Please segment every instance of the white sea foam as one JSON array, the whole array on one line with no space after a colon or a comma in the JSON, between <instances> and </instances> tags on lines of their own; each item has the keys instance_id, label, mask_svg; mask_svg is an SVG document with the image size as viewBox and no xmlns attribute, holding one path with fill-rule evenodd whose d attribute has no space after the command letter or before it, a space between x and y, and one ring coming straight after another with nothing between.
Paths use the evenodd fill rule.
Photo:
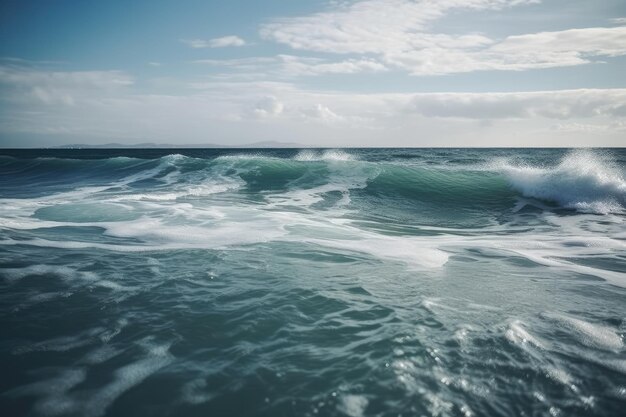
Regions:
<instances>
[{"instance_id":1,"label":"white sea foam","mask_svg":"<svg viewBox=\"0 0 626 417\"><path fill-rule=\"evenodd\" d=\"M443 266L448 260L448 254L442 251L437 249L423 239L419 239L407 237L388 237L381 235L376 236L372 233L368 233L362 232L362 235L352 239L302 239L302 241L332 248L346 250L368 254L380 259L390 260L403 263L411 267L418 268L435 268Z\"/></svg>"},{"instance_id":2,"label":"white sea foam","mask_svg":"<svg viewBox=\"0 0 626 417\"><path fill-rule=\"evenodd\" d=\"M216 396L216 394L207 391L207 383L205 379L200 378L187 382L182 388L182 397L185 402L192 404L200 404L208 402Z\"/></svg>"},{"instance_id":3,"label":"white sea foam","mask_svg":"<svg viewBox=\"0 0 626 417\"><path fill-rule=\"evenodd\" d=\"M472 329L470 326L466 325L461 325L454 333L454 337L458 342L462 344L466 342L468 338L469 334Z\"/></svg>"},{"instance_id":4,"label":"white sea foam","mask_svg":"<svg viewBox=\"0 0 626 417\"><path fill-rule=\"evenodd\" d=\"M346 414L351 417L360 417L364 416L365 411L369 403L366 397L360 395L356 395L350 394L342 396L341 401L338 407L340 411Z\"/></svg>"},{"instance_id":5,"label":"white sea foam","mask_svg":"<svg viewBox=\"0 0 626 417\"><path fill-rule=\"evenodd\" d=\"M243 216L239 219L232 218L216 223L210 223L210 227L200 224L195 225L186 223L178 224L169 224L160 219L150 218L145 217L136 221L121 223L106 224L107 234L118 237L127 237L138 238L147 243L142 250L155 250L189 248L203 248L207 249L222 248L237 245L245 245L276 240L287 233L282 229L283 225L269 217L260 216L260 213L248 212L249 216ZM230 216L237 216L236 210L232 210Z\"/></svg>"},{"instance_id":6,"label":"white sea foam","mask_svg":"<svg viewBox=\"0 0 626 417\"><path fill-rule=\"evenodd\" d=\"M560 383L569 388L575 392L579 392L578 387L575 385L576 379L564 370L554 366L547 367L546 375L555 381Z\"/></svg>"},{"instance_id":7,"label":"white sea foam","mask_svg":"<svg viewBox=\"0 0 626 417\"><path fill-rule=\"evenodd\" d=\"M596 215L582 214L575 216L557 216L545 215L544 219L555 224L548 234L539 229L526 233L520 233L494 236L489 229L482 235L466 237L446 235L432 238L439 248L448 252L465 251L469 249L484 251L493 251L494 255L506 256L515 255L520 256L536 264L551 268L560 272L570 272L584 276L594 276L618 286L626 287L626 275L620 272L602 268L601 263L597 266L580 262L595 258L604 259L617 256L626 250L626 242L617 235L623 228L623 220L610 221L613 215L606 216L607 220L598 230Z\"/></svg>"},{"instance_id":8,"label":"white sea foam","mask_svg":"<svg viewBox=\"0 0 626 417\"><path fill-rule=\"evenodd\" d=\"M144 380L172 362L173 357L169 352L169 344L165 345L155 345L151 343L146 346L147 356L137 361L124 366L115 371L113 381L101 388L91 395L86 403L81 405L85 415L97 417L105 414L106 410L118 397L131 388L143 382Z\"/></svg>"},{"instance_id":9,"label":"white sea foam","mask_svg":"<svg viewBox=\"0 0 626 417\"><path fill-rule=\"evenodd\" d=\"M101 333L99 337L102 342L108 342L115 337L120 334L123 329L128 325L128 320L123 318L118 320L114 328L108 330Z\"/></svg>"},{"instance_id":10,"label":"white sea foam","mask_svg":"<svg viewBox=\"0 0 626 417\"><path fill-rule=\"evenodd\" d=\"M564 207L586 212L605 214L614 212L623 213L626 206L626 180L622 171L613 163L609 157L596 151L586 150L576 150L568 153L556 167L542 167L517 164L513 164L506 160L493 161L490 168L504 173L513 187L526 196L555 202Z\"/></svg>"},{"instance_id":11,"label":"white sea foam","mask_svg":"<svg viewBox=\"0 0 626 417\"><path fill-rule=\"evenodd\" d=\"M83 331L75 335L68 336L64 336L24 345L18 347L13 350L13 354L24 354L37 351L50 351L63 352L72 350L86 346L95 344L106 343L116 337L128 323L126 319L119 319L112 328L97 327Z\"/></svg>"},{"instance_id":12,"label":"white sea foam","mask_svg":"<svg viewBox=\"0 0 626 417\"><path fill-rule=\"evenodd\" d=\"M77 402L70 398L68 392L73 388L85 381L86 377L86 370L83 368L72 368L60 372L58 376L13 389L5 394L12 396L30 396L34 395L39 397L35 403L34 407L38 414L43 415L70 415L76 412Z\"/></svg>"},{"instance_id":13,"label":"white sea foam","mask_svg":"<svg viewBox=\"0 0 626 417\"><path fill-rule=\"evenodd\" d=\"M308 206L321 199L320 194L336 190L344 194L350 189L364 187L371 176L376 175L377 171L355 169L348 172L340 170L335 174L339 180L330 185L310 189L269 195L270 203L261 208L250 206L206 206L179 202L168 204L156 202L141 202L137 208L147 214L156 213L158 217L145 216L127 221L81 223L81 226L96 226L105 229L105 234L114 237L139 239L142 244L118 244L98 242L60 241L39 238L18 241L4 240L0 244L26 244L46 247L69 248L96 248L120 251L142 251L196 248L217 249L273 241L306 242L333 248L367 254L382 259L402 262L412 267L439 267L447 262L448 255L437 248L430 240L418 237L388 236L358 228L338 219L345 212L340 205L329 212L278 210L282 204ZM115 282L100 279L99 285L114 288ZM56 222L57 225L75 225L69 222Z\"/></svg>"},{"instance_id":14,"label":"white sea foam","mask_svg":"<svg viewBox=\"0 0 626 417\"><path fill-rule=\"evenodd\" d=\"M272 241L305 242L332 248L364 253L383 259L402 262L412 267L438 268L447 262L448 256L445 252L438 249L432 241L417 237L387 236L365 231L355 227L329 222L325 219L312 217L299 213L290 213L255 211L244 210L241 214L235 208L223 219L210 225L168 224L161 219L150 218L146 217L127 222L97 223L99 227L105 227L107 235L119 237L140 239L143 243L139 245L70 241L61 241L37 238L17 241L8 239L0 241L2 245L28 244L34 246L73 249L94 248L126 252L158 251L177 249L217 249ZM125 289L111 280L103 280L85 273L85 278L97 285L114 289ZM27 271L9 271L9 276L14 277L24 275Z\"/></svg>"},{"instance_id":15,"label":"white sea foam","mask_svg":"<svg viewBox=\"0 0 626 417\"><path fill-rule=\"evenodd\" d=\"M61 371L58 376L37 382L21 387L14 389L10 393L15 395L34 394L60 394L69 390L84 381L86 376L86 371L82 368L72 368Z\"/></svg>"},{"instance_id":16,"label":"white sea foam","mask_svg":"<svg viewBox=\"0 0 626 417\"><path fill-rule=\"evenodd\" d=\"M298 161L351 161L356 159L353 155L343 150L338 150L328 149L323 151L313 150L302 150L296 155L294 159Z\"/></svg>"},{"instance_id":17,"label":"white sea foam","mask_svg":"<svg viewBox=\"0 0 626 417\"><path fill-rule=\"evenodd\" d=\"M338 166L334 165L329 167L330 175L328 183L315 187L302 189L298 188L283 192L267 196L270 207L281 206L299 206L308 208L324 199L323 195L329 193L336 192L341 193L341 199L334 204L335 209L345 208L350 202L350 190L362 189L367 186L368 181L376 177L380 172L380 170L367 165L362 165L351 167ZM335 210L333 214L337 216L346 212Z\"/></svg>"},{"instance_id":18,"label":"white sea foam","mask_svg":"<svg viewBox=\"0 0 626 417\"><path fill-rule=\"evenodd\" d=\"M267 242L289 242L310 243L340 250L357 252L385 260L404 263L413 268L438 268L447 262L449 254L469 249L492 250L497 254L521 256L537 264L558 270L596 276L617 285L626 286L626 279L623 273L581 263L578 259L613 256L626 250L626 244L616 233L622 231L623 220L611 215L603 216L613 226L598 226L596 220L580 225L562 222L597 217L589 215L550 218L549 214L543 215L543 220L555 223L558 234L541 231L512 234L507 232L524 230L500 226L487 229L468 229L463 231L474 235L457 235L454 229L426 227L420 229L438 231L447 234L436 236L392 236L376 233L350 221L350 194L352 190L366 187L369 181L378 175L381 168L367 162L328 164L328 183L309 188L292 187L285 191L263 193L264 204L191 198L180 201L180 197L206 196L245 184L238 176L219 171L237 164L222 163L195 171L176 170L169 174L176 182L167 187L157 187L153 190L133 190L123 187L121 191L101 193L106 187L83 192L61 194L38 200L9 200L0 217L0 227L19 230L33 230L58 226L94 226L105 230L106 237L124 238L124 242L106 239L100 241L75 239L57 240L47 235L26 239L5 238L1 245L26 245L71 249L94 248L117 251L156 251L176 249L222 249ZM567 156L556 168L522 167L503 162L498 169L518 173L521 183L526 178L539 189L556 190L561 186L568 193L568 182L583 178L581 184L595 184L608 189L615 188L616 169L590 162L584 150ZM46 221L32 216L38 208L61 204L119 204L126 199L121 206L139 218L122 221ZM91 276L80 273L73 279L116 290L124 289L116 278ZM305 150L296 159L350 160L351 156L342 155L342 151L323 151ZM150 173L148 177L156 175L167 165L181 165L182 156L171 156L162 160L161 167ZM341 194L321 211L313 206L332 192ZM575 168L584 162L595 168L586 171ZM10 270L6 278L13 279L21 273ZM127 182L146 176L130 176L121 182Z\"/></svg>"},{"instance_id":19,"label":"white sea foam","mask_svg":"<svg viewBox=\"0 0 626 417\"><path fill-rule=\"evenodd\" d=\"M63 297L67 297L73 293L69 292L45 292L43 293L38 293L33 295L28 299L30 303L36 304L37 303L46 302L55 299Z\"/></svg>"},{"instance_id":20,"label":"white sea foam","mask_svg":"<svg viewBox=\"0 0 626 417\"><path fill-rule=\"evenodd\" d=\"M109 345L103 345L89 352L80 362L91 365L100 364L105 362L121 353L121 350L116 349Z\"/></svg>"},{"instance_id":21,"label":"white sea foam","mask_svg":"<svg viewBox=\"0 0 626 417\"><path fill-rule=\"evenodd\" d=\"M123 285L109 279L104 279L94 272L88 271L82 271L66 266L39 264L21 268L0 268L0 275L5 277L8 282L14 282L32 276L44 276L48 275L60 278L64 282L71 288L89 286L95 286L109 289L115 291L133 291L135 288ZM35 246L54 247L55 241L47 241L50 243L38 244L37 238L31 243ZM77 242L58 242L62 245L71 245L75 246ZM0 244L8 244L12 241L4 240ZM30 241L18 241L14 244L22 244Z\"/></svg>"},{"instance_id":22,"label":"white sea foam","mask_svg":"<svg viewBox=\"0 0 626 417\"><path fill-rule=\"evenodd\" d=\"M116 370L113 374L113 378L110 382L98 389L81 390L74 389L86 379L87 373L85 368L80 368L64 370L56 377L14 389L8 393L15 396L35 395L39 397L34 407L39 414L50 415L78 415L98 417L104 414L109 406L126 391L139 384L165 366L172 362L173 357L169 352L169 344L156 344L148 338L140 342L145 351L145 356ZM90 353L82 362L91 365L103 362L117 355L120 351L104 347Z\"/></svg>"},{"instance_id":23,"label":"white sea foam","mask_svg":"<svg viewBox=\"0 0 626 417\"><path fill-rule=\"evenodd\" d=\"M439 416L443 417L450 416L454 408L454 404L451 402L446 400L439 395L432 392L425 392L424 395L429 413L429 415L434 416Z\"/></svg>"},{"instance_id":24,"label":"white sea foam","mask_svg":"<svg viewBox=\"0 0 626 417\"><path fill-rule=\"evenodd\" d=\"M56 276L69 283L74 283L79 282L96 284L97 285L110 286L110 284L100 279L94 272L86 271L79 271L68 266L49 265L41 264L37 264L21 268L12 268L0 269L0 273L6 277L9 282L13 282L31 276L36 276L49 275Z\"/></svg>"},{"instance_id":25,"label":"white sea foam","mask_svg":"<svg viewBox=\"0 0 626 417\"><path fill-rule=\"evenodd\" d=\"M238 154L226 155L222 155L215 158L216 161L236 161L253 159L260 158L258 159L278 160L279 158L272 157L268 156L264 156L260 153L240 153Z\"/></svg>"},{"instance_id":26,"label":"white sea foam","mask_svg":"<svg viewBox=\"0 0 626 417\"><path fill-rule=\"evenodd\" d=\"M586 346L609 351L619 351L623 349L624 345L622 338L615 329L607 326L592 323L568 316L559 314L546 314L546 317L557 321L563 327L572 332L578 341Z\"/></svg>"},{"instance_id":27,"label":"white sea foam","mask_svg":"<svg viewBox=\"0 0 626 417\"><path fill-rule=\"evenodd\" d=\"M171 205L142 202L144 213L158 213L159 218L143 217L127 222L81 223L82 227L92 225L105 228L109 236L139 239L141 243L124 243L85 242L68 240L60 241L38 238L27 240L0 240L1 245L29 245L60 248L97 248L116 251L156 251L176 249L218 249L264 242L281 241L311 243L333 248L364 253L383 259L403 262L413 267L437 267L445 264L449 253L462 252L469 249L492 250L501 255L512 254L523 257L534 263L558 270L599 277L619 286L626 286L626 278L623 273L585 264L578 263L577 259L612 256L626 251L626 242L614 237L615 230L621 230L621 222L607 224L598 229L584 215L565 217L546 217L559 231L558 235L542 233L521 233L495 236L487 231L484 235L470 236L446 235L422 237L414 236L387 236L354 226L350 220L340 218L345 213L338 208L328 211L298 211L284 210L280 201L276 200L264 207L239 205L207 207L178 202ZM8 279L14 279L28 271L9 271ZM30 218L28 227L34 227L38 221ZM101 280L99 285L106 286L106 280ZM306 207L311 201L301 203ZM61 222L57 225L73 225Z\"/></svg>"},{"instance_id":28,"label":"white sea foam","mask_svg":"<svg viewBox=\"0 0 626 417\"><path fill-rule=\"evenodd\" d=\"M542 342L538 337L532 335L525 327L526 326L522 321L518 320L513 320L508 326L505 335L508 340L516 345L521 346L532 345L539 348L544 348L546 342Z\"/></svg>"},{"instance_id":29,"label":"white sea foam","mask_svg":"<svg viewBox=\"0 0 626 417\"><path fill-rule=\"evenodd\" d=\"M594 357L592 358L588 357L589 360L593 361L602 365L608 368L616 371L626 375L626 359L598 359Z\"/></svg>"}]
</instances>

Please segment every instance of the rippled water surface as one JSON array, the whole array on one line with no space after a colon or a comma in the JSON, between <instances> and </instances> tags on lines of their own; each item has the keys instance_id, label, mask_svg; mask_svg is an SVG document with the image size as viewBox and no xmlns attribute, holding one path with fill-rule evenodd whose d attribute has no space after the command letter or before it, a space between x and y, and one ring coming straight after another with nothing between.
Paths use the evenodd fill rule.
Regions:
<instances>
[{"instance_id":1,"label":"rippled water surface","mask_svg":"<svg viewBox=\"0 0 626 417\"><path fill-rule=\"evenodd\" d=\"M626 408L626 150L382 149L336 150L154 150L0 150L0 414L7 416L516 416L621 416Z\"/></svg>"}]
</instances>

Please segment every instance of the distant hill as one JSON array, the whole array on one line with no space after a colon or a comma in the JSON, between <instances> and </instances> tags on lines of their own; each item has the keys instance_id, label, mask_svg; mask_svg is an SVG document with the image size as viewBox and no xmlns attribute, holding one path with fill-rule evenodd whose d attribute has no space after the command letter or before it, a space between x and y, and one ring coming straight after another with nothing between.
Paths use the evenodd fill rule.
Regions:
<instances>
[{"instance_id":1,"label":"distant hill","mask_svg":"<svg viewBox=\"0 0 626 417\"><path fill-rule=\"evenodd\" d=\"M218 148L302 148L307 146L302 144L271 141L264 141L241 145L198 144L181 144L155 143L149 142L134 144L111 143L103 144L69 144L50 147L56 149L109 149L132 148Z\"/></svg>"}]
</instances>

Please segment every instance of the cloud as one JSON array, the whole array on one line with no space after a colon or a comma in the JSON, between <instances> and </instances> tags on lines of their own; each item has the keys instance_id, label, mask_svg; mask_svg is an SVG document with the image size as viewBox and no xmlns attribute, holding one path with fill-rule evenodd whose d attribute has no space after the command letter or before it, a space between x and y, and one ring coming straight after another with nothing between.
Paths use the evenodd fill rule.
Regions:
<instances>
[{"instance_id":1,"label":"cloud","mask_svg":"<svg viewBox=\"0 0 626 417\"><path fill-rule=\"evenodd\" d=\"M0 67L0 85L17 93L14 97L18 100L24 101L33 98L44 104L55 104L74 105L79 98L88 98L95 94L110 94L119 89L131 86L134 82L132 77L121 71L47 71L23 66L5 65Z\"/></svg>"},{"instance_id":2,"label":"cloud","mask_svg":"<svg viewBox=\"0 0 626 417\"><path fill-rule=\"evenodd\" d=\"M246 57L248 58L226 59L205 59L193 61L194 63L201 64L205 64L215 66L219 66L228 67L236 69L246 69L244 70L256 69L263 65L268 64L274 64L278 61L276 57Z\"/></svg>"},{"instance_id":3,"label":"cloud","mask_svg":"<svg viewBox=\"0 0 626 417\"><path fill-rule=\"evenodd\" d=\"M558 132L573 133L602 133L611 131L616 132L622 131L626 130L626 121L620 121L607 124L599 124L573 123L557 123L550 127Z\"/></svg>"},{"instance_id":4,"label":"cloud","mask_svg":"<svg viewBox=\"0 0 626 417\"><path fill-rule=\"evenodd\" d=\"M612 28L588 28L530 34L507 37L500 42L485 42L481 45L479 40L473 45L469 42L459 42L446 36L430 37L429 46L397 54L389 52L382 57L387 64L406 70L413 75L436 75L491 70L507 70L512 71L573 66L594 63L598 57L613 57L626 55L626 27L614 27Z\"/></svg>"},{"instance_id":5,"label":"cloud","mask_svg":"<svg viewBox=\"0 0 626 417\"><path fill-rule=\"evenodd\" d=\"M328 123L330 124L344 121L345 118L337 114L328 107L322 104L317 103L313 105L305 107L300 109L300 115L306 120L320 121L324 123Z\"/></svg>"},{"instance_id":6,"label":"cloud","mask_svg":"<svg viewBox=\"0 0 626 417\"><path fill-rule=\"evenodd\" d=\"M41 85L45 84L59 86L76 86L102 88L125 86L133 84L133 78L121 71L48 71L16 66L0 66L0 82L15 85L32 85L36 84Z\"/></svg>"},{"instance_id":7,"label":"cloud","mask_svg":"<svg viewBox=\"0 0 626 417\"><path fill-rule=\"evenodd\" d=\"M387 93L365 94L300 88L295 84L283 82L216 82L201 78L177 88L177 95L143 93L128 74L112 71L62 72L0 66L0 91L2 99L0 117L0 141L10 137L15 132L63 137L63 142L124 140L190 143L208 140L218 143L240 143L262 140L298 141L319 146L381 145L390 146L530 145L621 144L626 123L626 89L585 89L554 91L491 93ZM522 137L526 142L515 141Z\"/></svg>"},{"instance_id":8,"label":"cloud","mask_svg":"<svg viewBox=\"0 0 626 417\"><path fill-rule=\"evenodd\" d=\"M426 117L449 118L478 119L521 119L542 118L559 120L589 118L602 116L609 117L621 117L626 115L626 89L581 89L575 90L503 93L427 93L414 95L407 106L407 110L411 113L416 113Z\"/></svg>"},{"instance_id":9,"label":"cloud","mask_svg":"<svg viewBox=\"0 0 626 417\"><path fill-rule=\"evenodd\" d=\"M552 63L557 64L561 62L568 64L570 59L585 61L588 56L605 56L612 57L626 54L626 27L600 28L573 29L553 32L545 32L516 36L510 36L503 41L489 48L486 53L499 54L510 59L516 56L519 63L529 62L534 63Z\"/></svg>"},{"instance_id":10,"label":"cloud","mask_svg":"<svg viewBox=\"0 0 626 417\"><path fill-rule=\"evenodd\" d=\"M582 89L532 92L442 93L361 94L346 92L302 89L291 83L279 82L228 82L198 81L187 84L187 88L178 89L180 94L176 96L152 95L143 94L131 88L134 84L133 79L127 74L117 71L49 71L11 66L0 66L0 84L4 100L17 103L44 104L65 100L64 95L75 104L78 100L84 105L109 105L116 103L162 102L175 107L182 102L200 104L205 107L210 103L211 112L216 118L237 113L243 117L250 113L245 108L258 115L287 117L304 114L314 118L339 119L335 116L380 120L391 117L404 117L410 114L436 118L489 119L521 119L542 118L560 120L605 117L619 118L626 117L626 89ZM322 65L313 59L308 63L314 67ZM11 112L11 108L4 107L4 112Z\"/></svg>"},{"instance_id":11,"label":"cloud","mask_svg":"<svg viewBox=\"0 0 626 417\"><path fill-rule=\"evenodd\" d=\"M226 36L208 40L196 39L182 39L181 41L189 46L189 47L198 49L201 48L215 48L234 47L238 47L243 46L247 44L244 39L234 35Z\"/></svg>"},{"instance_id":12,"label":"cloud","mask_svg":"<svg viewBox=\"0 0 626 417\"><path fill-rule=\"evenodd\" d=\"M272 96L265 96L258 101L255 105L253 111L253 115L260 118L276 116L282 113L284 109L284 104L277 99L276 97Z\"/></svg>"},{"instance_id":13,"label":"cloud","mask_svg":"<svg viewBox=\"0 0 626 417\"><path fill-rule=\"evenodd\" d=\"M226 36L224 37L217 38L209 40L210 47L214 48L231 47L236 47L243 46L247 43L241 38L236 36Z\"/></svg>"},{"instance_id":14,"label":"cloud","mask_svg":"<svg viewBox=\"0 0 626 417\"><path fill-rule=\"evenodd\" d=\"M435 75L491 70L516 71L590 64L603 57L613 57L626 55L626 26L584 28L510 36L503 39L493 39L481 33L451 34L433 32L433 22L454 10L474 11L499 9L526 4L535 3L534 1L474 0L452 0L439 2L399 0L366 0L338 7L333 10L301 17L278 19L261 27L260 32L262 37L287 45L295 49L338 54L362 54L361 62L369 63L370 68L385 69L399 69L416 76ZM343 61L335 64L327 63L325 67L343 69L350 68L349 63Z\"/></svg>"},{"instance_id":15,"label":"cloud","mask_svg":"<svg viewBox=\"0 0 626 417\"><path fill-rule=\"evenodd\" d=\"M427 33L432 23L454 9L469 10L481 10L496 9L523 4L538 3L534 0L457 0L435 1L423 0L419 1L403 0L366 0L338 7L334 10L300 17L277 19L261 27L260 31L261 37L285 44L296 49L336 53L383 54L390 51L400 52L413 49L413 43L423 44L420 34Z\"/></svg>"},{"instance_id":16,"label":"cloud","mask_svg":"<svg viewBox=\"0 0 626 417\"><path fill-rule=\"evenodd\" d=\"M366 72L381 72L389 70L384 65L377 61L369 58L350 59L339 61L333 61L321 58L302 57L282 54L272 57L254 57L218 60L214 59L196 60L195 63L227 68L230 72L235 71L266 77L270 76L281 77L314 76L328 74L352 74Z\"/></svg>"},{"instance_id":17,"label":"cloud","mask_svg":"<svg viewBox=\"0 0 626 417\"><path fill-rule=\"evenodd\" d=\"M609 22L616 25L626 25L626 17L621 17L619 18L615 18L609 19Z\"/></svg>"},{"instance_id":18,"label":"cloud","mask_svg":"<svg viewBox=\"0 0 626 417\"><path fill-rule=\"evenodd\" d=\"M351 59L335 62L328 62L328 60L305 58L287 55L280 55L279 57L282 62L282 66L281 71L285 74L294 76L307 75L338 74L352 74L364 72L378 72L387 71L387 68L382 64L372 59Z\"/></svg>"}]
</instances>

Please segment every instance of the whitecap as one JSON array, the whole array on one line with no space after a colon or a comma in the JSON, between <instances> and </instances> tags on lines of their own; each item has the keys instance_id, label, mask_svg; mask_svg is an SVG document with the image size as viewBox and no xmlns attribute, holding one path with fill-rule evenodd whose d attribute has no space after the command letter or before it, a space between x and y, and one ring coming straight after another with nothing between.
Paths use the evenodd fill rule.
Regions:
<instances>
[{"instance_id":1,"label":"whitecap","mask_svg":"<svg viewBox=\"0 0 626 417\"><path fill-rule=\"evenodd\" d=\"M363 417L366 409L369 403L368 399L361 395L357 395L350 394L342 396L341 401L338 406L338 409L342 412L351 417Z\"/></svg>"},{"instance_id":2,"label":"whitecap","mask_svg":"<svg viewBox=\"0 0 626 417\"><path fill-rule=\"evenodd\" d=\"M516 345L521 346L525 346L532 345L539 348L544 348L545 343L541 341L538 337L534 336L525 328L526 324L519 320L514 320L509 324L505 333L505 337L511 342Z\"/></svg>"},{"instance_id":3,"label":"whitecap","mask_svg":"<svg viewBox=\"0 0 626 417\"><path fill-rule=\"evenodd\" d=\"M621 336L617 333L615 329L607 326L592 323L575 318L559 314L546 314L546 317L557 321L563 327L572 332L578 341L586 346L609 351L620 351L624 345Z\"/></svg>"},{"instance_id":4,"label":"whitecap","mask_svg":"<svg viewBox=\"0 0 626 417\"><path fill-rule=\"evenodd\" d=\"M491 163L490 168L505 174L513 188L519 191L525 196L556 202L563 207L581 211L601 214L616 213L623 213L626 206L626 180L623 173L607 154L603 154L597 151L580 149L571 151L564 156L558 165L551 167L545 167L517 164L513 164L506 160L496 160Z\"/></svg>"},{"instance_id":5,"label":"whitecap","mask_svg":"<svg viewBox=\"0 0 626 417\"><path fill-rule=\"evenodd\" d=\"M298 161L352 161L356 159L353 155L343 150L331 149L327 149L322 151L314 150L306 150L302 150L293 158Z\"/></svg>"}]
</instances>

